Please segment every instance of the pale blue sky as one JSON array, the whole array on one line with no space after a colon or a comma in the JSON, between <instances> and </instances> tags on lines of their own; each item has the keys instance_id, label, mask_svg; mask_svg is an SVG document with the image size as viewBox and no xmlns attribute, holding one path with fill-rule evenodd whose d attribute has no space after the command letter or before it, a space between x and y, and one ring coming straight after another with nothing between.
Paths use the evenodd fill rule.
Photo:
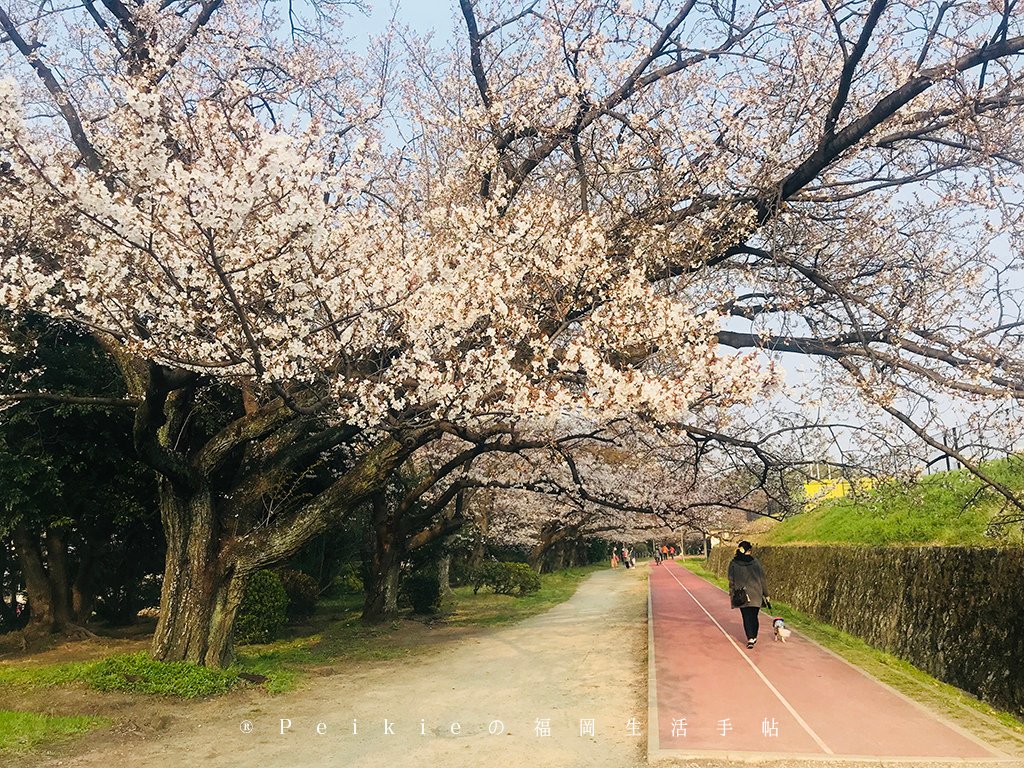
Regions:
<instances>
[{"instance_id":1,"label":"pale blue sky","mask_svg":"<svg viewBox=\"0 0 1024 768\"><path fill-rule=\"evenodd\" d=\"M369 14L353 12L350 31L354 38L365 38L371 35L380 33L394 16L400 24L407 25L419 35L433 30L437 38L446 39L451 31L453 14L457 6L453 3L441 0L405 0L405 2L367 2L370 9Z\"/></svg>"}]
</instances>

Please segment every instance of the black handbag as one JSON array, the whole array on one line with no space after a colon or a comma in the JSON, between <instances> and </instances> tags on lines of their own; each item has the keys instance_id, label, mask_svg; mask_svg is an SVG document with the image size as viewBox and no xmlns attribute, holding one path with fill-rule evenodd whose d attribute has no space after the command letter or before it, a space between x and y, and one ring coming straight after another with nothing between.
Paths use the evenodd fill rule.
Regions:
<instances>
[{"instance_id":1,"label":"black handbag","mask_svg":"<svg viewBox=\"0 0 1024 768\"><path fill-rule=\"evenodd\" d=\"M746 605L749 601L745 588L737 588L731 592L731 604L734 609Z\"/></svg>"}]
</instances>

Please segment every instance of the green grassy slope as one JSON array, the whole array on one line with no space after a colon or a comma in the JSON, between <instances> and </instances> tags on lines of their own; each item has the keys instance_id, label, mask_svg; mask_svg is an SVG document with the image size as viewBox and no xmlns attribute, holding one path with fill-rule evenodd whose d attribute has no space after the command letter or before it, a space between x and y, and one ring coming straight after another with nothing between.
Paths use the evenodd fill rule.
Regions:
<instances>
[{"instance_id":1,"label":"green grassy slope","mask_svg":"<svg viewBox=\"0 0 1024 768\"><path fill-rule=\"evenodd\" d=\"M865 545L1001 545L1020 546L1024 541L1019 524L1005 528L996 536L986 534L991 519L1003 510L1005 499L965 470L927 475L909 486L893 482L881 484L870 491L825 502L783 522L757 538L763 544L809 543L839 543ZM984 463L983 467L993 478L1017 491L1024 489L1024 457L1015 456L1007 459Z\"/></svg>"}]
</instances>

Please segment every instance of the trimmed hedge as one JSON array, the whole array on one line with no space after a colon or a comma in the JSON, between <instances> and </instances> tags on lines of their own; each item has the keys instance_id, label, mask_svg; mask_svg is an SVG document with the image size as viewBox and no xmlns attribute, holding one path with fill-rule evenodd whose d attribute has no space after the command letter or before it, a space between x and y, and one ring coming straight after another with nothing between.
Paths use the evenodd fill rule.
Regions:
<instances>
[{"instance_id":1,"label":"trimmed hedge","mask_svg":"<svg viewBox=\"0 0 1024 768\"><path fill-rule=\"evenodd\" d=\"M502 562L489 562L484 564L473 573L472 582L474 594L478 593L479 589L484 586L490 586L496 594L517 594L521 596L539 591L541 587L540 577L530 566L524 563Z\"/></svg>"},{"instance_id":2,"label":"trimmed hedge","mask_svg":"<svg viewBox=\"0 0 1024 768\"><path fill-rule=\"evenodd\" d=\"M967 691L992 704L1021 716L1024 712L1024 623L1021 619L1021 588L1024 583L1024 549L952 547L755 546L755 553L764 566L771 596L907 661L943 681ZM724 546L714 549L708 567L724 577L734 550Z\"/></svg>"},{"instance_id":3,"label":"trimmed hedge","mask_svg":"<svg viewBox=\"0 0 1024 768\"><path fill-rule=\"evenodd\" d=\"M313 615L319 598L319 589L317 581L307 574L297 570L289 569L283 569L278 574L288 598L286 612L288 620L296 620L307 619Z\"/></svg>"},{"instance_id":4,"label":"trimmed hedge","mask_svg":"<svg viewBox=\"0 0 1024 768\"><path fill-rule=\"evenodd\" d=\"M438 573L430 571L421 571L410 574L403 582L403 586L412 606L414 613L419 614L430 614L435 613L439 610L441 602L441 594Z\"/></svg>"},{"instance_id":5,"label":"trimmed hedge","mask_svg":"<svg viewBox=\"0 0 1024 768\"><path fill-rule=\"evenodd\" d=\"M262 570L253 573L246 585L242 601L237 616L235 628L235 640L240 643L267 643L274 639L286 623L286 611L288 603L288 597L280 577L272 571Z\"/></svg>"}]
</instances>

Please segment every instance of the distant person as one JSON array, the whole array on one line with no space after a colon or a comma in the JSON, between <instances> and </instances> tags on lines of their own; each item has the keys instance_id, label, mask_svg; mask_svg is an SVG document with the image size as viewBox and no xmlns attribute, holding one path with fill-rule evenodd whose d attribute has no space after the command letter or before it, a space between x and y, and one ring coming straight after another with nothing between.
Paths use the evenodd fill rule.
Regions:
<instances>
[{"instance_id":1,"label":"distant person","mask_svg":"<svg viewBox=\"0 0 1024 768\"><path fill-rule=\"evenodd\" d=\"M747 640L747 648L752 649L757 641L759 626L759 613L761 605L769 599L766 579L762 565L752 554L752 543L742 540L737 547L736 555L730 562L728 569L729 591L732 607L740 609L743 625ZM743 594L737 594L741 589Z\"/></svg>"},{"instance_id":2,"label":"distant person","mask_svg":"<svg viewBox=\"0 0 1024 768\"><path fill-rule=\"evenodd\" d=\"M613 569L617 568L619 560L617 550L613 547L611 557L611 566Z\"/></svg>"}]
</instances>

